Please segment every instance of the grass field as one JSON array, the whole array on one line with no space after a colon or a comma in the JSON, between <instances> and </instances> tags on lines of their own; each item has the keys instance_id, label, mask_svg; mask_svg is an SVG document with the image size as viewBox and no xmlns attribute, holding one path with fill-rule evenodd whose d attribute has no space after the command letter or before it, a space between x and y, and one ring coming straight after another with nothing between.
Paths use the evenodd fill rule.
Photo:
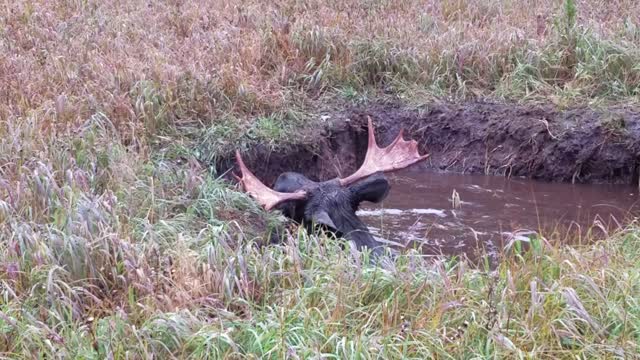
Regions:
<instances>
[{"instance_id":1,"label":"grass field","mask_svg":"<svg viewBox=\"0 0 640 360\"><path fill-rule=\"evenodd\" d=\"M450 259L428 260L411 253L377 267L369 266L365 255L341 247L337 241L291 229L280 245L260 246L283 220L276 214L263 212L252 200L199 163L253 142L285 147L316 122L313 112L317 105L336 101L361 102L390 96L415 104L435 98L463 99L480 96L521 101L543 101L565 106L581 104L637 103L640 92L640 3L633 1L457 1L254 1L61 1L3 1L0 21L0 356L8 358L421 358L455 359L486 358L632 358L640 349L640 229L636 224L596 245L567 248L536 238L530 251L509 251L497 269L491 270Z\"/></svg>"}]
</instances>

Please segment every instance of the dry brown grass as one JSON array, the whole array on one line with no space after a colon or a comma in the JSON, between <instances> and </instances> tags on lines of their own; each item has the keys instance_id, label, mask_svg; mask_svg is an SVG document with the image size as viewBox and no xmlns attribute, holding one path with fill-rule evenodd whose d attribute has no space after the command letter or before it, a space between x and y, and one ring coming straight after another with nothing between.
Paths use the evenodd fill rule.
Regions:
<instances>
[{"instance_id":1,"label":"dry brown grass","mask_svg":"<svg viewBox=\"0 0 640 360\"><path fill-rule=\"evenodd\" d=\"M221 1L148 1L128 0L111 2L83 1L6 1L1 11L0 66L0 118L11 121L21 117L38 116L43 127L80 123L97 111L103 112L117 127L132 136L154 130L164 122L212 121L222 113L261 114L312 99L319 91L334 87L376 85L389 76L429 89L456 90L463 82L466 93L489 93L516 69L515 58L527 59L558 40L552 30L552 21L563 17L562 1L433 1L305 1L280 0L271 2L247 1L240 3ZM579 24L602 39L612 39L629 47L640 46L640 5L634 1L578 1Z\"/></svg>"}]
</instances>

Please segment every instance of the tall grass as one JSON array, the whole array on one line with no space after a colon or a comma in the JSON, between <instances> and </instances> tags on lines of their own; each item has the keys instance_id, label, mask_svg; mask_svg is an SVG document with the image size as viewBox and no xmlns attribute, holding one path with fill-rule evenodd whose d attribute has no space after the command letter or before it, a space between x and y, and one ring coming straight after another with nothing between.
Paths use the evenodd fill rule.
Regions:
<instances>
[{"instance_id":1,"label":"tall grass","mask_svg":"<svg viewBox=\"0 0 640 360\"><path fill-rule=\"evenodd\" d=\"M565 101L637 101L639 22L636 2L576 2L574 14L560 2L484 1L371 1L357 2L280 0L268 3L247 0L239 7L228 2L84 1L26 1L4 2L0 18L0 356L10 358L474 358L481 357L558 358L628 358L637 353L640 331L638 226L633 225L607 241L582 248L560 248L535 239L531 252L506 254L496 269L473 268L465 261L425 259L411 252L374 266L362 255L337 240L288 228L278 215L263 212L253 201L198 163L258 142L274 147L297 141L314 125L313 106L336 95L355 100L388 93L405 97L482 95Z\"/></svg>"},{"instance_id":2,"label":"tall grass","mask_svg":"<svg viewBox=\"0 0 640 360\"><path fill-rule=\"evenodd\" d=\"M130 0L117 3L90 1L56 4L45 1L9 1L0 13L1 26L0 91L0 118L13 120L38 115L44 128L75 126L97 112L105 114L128 141L136 142L141 134L163 134L172 127L209 124L231 117L241 122L296 108L307 110L318 97L349 93L375 94L382 91L407 97L434 96L464 97L482 95L520 99L547 97L580 101L599 99L637 101L639 82L640 9L635 1L602 2L538 1L534 3L519 1L375 1L355 2L278 0L270 3L246 1L240 5L219 1L162 2Z\"/></svg>"},{"instance_id":3,"label":"tall grass","mask_svg":"<svg viewBox=\"0 0 640 360\"><path fill-rule=\"evenodd\" d=\"M74 143L33 134L34 123L10 123L11 137L0 140L2 163L0 222L0 355L11 358L287 358L475 358L480 357L539 358L629 358L637 354L640 337L640 231L634 224L603 242L577 249L552 246L543 238L533 240L527 252L517 245L506 251L496 269L476 267L464 260L426 258L411 252L371 265L366 256L329 237L308 235L305 231L285 227L278 215L265 213L247 197L191 161L183 166L162 158L147 159L120 146L116 130L103 117L95 116L83 125ZM278 230L282 242L268 245L269 232Z\"/></svg>"}]
</instances>

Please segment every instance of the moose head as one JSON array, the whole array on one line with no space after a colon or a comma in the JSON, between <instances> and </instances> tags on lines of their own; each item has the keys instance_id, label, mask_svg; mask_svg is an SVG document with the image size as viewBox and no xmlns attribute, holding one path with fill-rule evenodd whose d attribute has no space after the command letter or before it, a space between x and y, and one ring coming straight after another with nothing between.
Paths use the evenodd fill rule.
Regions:
<instances>
[{"instance_id":1,"label":"moose head","mask_svg":"<svg viewBox=\"0 0 640 360\"><path fill-rule=\"evenodd\" d=\"M416 141L404 141L403 136L403 128L391 144L384 148L377 147L372 119L368 117L368 147L363 164L356 172L345 178L337 178L322 182L312 181L300 173L290 172L283 173L277 178L273 189L268 188L246 167L239 152L236 150L236 157L243 177L235 176L243 186L247 193L268 210L276 208L286 216L299 224L303 224L310 229L314 225L318 225L332 232L337 236L353 241L358 249L369 248L376 255L382 252L381 244L369 233L365 224L355 214L361 202L366 201L377 203L383 200L391 188L384 174L405 168L426 159L429 155L419 155Z\"/></svg>"}]
</instances>

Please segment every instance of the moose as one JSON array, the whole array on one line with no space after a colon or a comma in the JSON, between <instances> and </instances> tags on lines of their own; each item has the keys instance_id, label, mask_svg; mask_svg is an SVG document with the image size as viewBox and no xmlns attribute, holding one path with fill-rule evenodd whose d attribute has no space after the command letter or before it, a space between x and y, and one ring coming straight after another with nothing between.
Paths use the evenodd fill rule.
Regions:
<instances>
[{"instance_id":1,"label":"moose","mask_svg":"<svg viewBox=\"0 0 640 360\"><path fill-rule=\"evenodd\" d=\"M384 174L403 169L426 159L429 155L420 155L415 140L404 141L402 128L392 143L384 148L380 148L376 142L372 120L368 116L368 146L363 164L356 172L344 178L336 178L321 182L316 182L299 173L293 172L282 173L277 179L272 190L264 185L246 166L238 150L235 156L242 176L234 175L246 192L267 210L278 209L288 218L310 229L315 225L327 230L340 238L344 238L353 242L360 251L367 247L375 257L383 252L382 244L374 239L363 222L355 214L361 202L366 201L378 203L386 197L391 187Z\"/></svg>"}]
</instances>

